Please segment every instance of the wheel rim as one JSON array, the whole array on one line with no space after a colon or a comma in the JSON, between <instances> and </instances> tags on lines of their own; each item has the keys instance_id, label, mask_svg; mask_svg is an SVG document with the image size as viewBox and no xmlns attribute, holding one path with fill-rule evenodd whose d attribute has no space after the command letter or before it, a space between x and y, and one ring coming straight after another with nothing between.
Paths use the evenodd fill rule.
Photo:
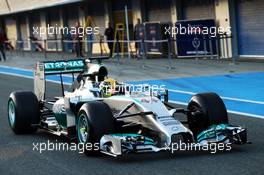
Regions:
<instances>
[{"instance_id":1,"label":"wheel rim","mask_svg":"<svg viewBox=\"0 0 264 175\"><path fill-rule=\"evenodd\" d=\"M8 104L8 116L9 122L12 128L13 126L14 128L15 118L16 118L15 111L15 106L13 100L10 100Z\"/></svg>"},{"instance_id":2,"label":"wheel rim","mask_svg":"<svg viewBox=\"0 0 264 175\"><path fill-rule=\"evenodd\" d=\"M87 118L84 114L82 114L79 116L78 125L78 139L80 143L84 143L88 140L89 136L89 126Z\"/></svg>"}]
</instances>

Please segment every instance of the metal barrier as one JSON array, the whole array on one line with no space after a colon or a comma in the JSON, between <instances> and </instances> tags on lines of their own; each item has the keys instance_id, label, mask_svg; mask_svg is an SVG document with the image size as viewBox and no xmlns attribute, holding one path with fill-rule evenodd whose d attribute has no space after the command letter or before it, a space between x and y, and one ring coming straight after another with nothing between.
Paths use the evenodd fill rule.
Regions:
<instances>
[{"instance_id":1,"label":"metal barrier","mask_svg":"<svg viewBox=\"0 0 264 175\"><path fill-rule=\"evenodd\" d=\"M173 49L173 44L176 44L177 40L171 38L164 40L134 40L130 41L124 40L104 40L104 39L89 41L91 40L83 40L79 41L83 44L84 49L84 53L88 52L87 43L93 43L93 45L97 45L97 48L93 47L96 51L91 53L101 55L109 54L109 49L107 49L107 43L111 43L116 44L116 50L114 55L120 64L120 58L126 56L129 51L134 59L136 54L137 58L143 60L143 67L146 67L145 62L147 58L152 57L147 51L147 43L166 43L168 47L166 54L165 55L164 51L160 53L162 58L167 55L168 64L167 69L173 69L172 59L174 54L177 59L177 50ZM34 51L41 54L44 58L48 58L49 53L58 53L63 57L61 58L66 58L66 54L71 54L73 57L74 51L74 46L78 41L61 39L57 40L50 39L44 40L35 40L29 39L25 40L10 40L5 43L14 43L14 50L10 50L10 54L23 55L24 57L25 51L28 52L33 56ZM232 37L225 34L214 38L205 39L205 37L202 42L204 46L204 54L199 54L197 49L196 57L204 57L214 59L224 59L231 58L231 52L230 47ZM134 43L138 43L141 52L137 55L135 47L132 47L131 44L136 44ZM125 52L121 52L120 44L117 43L128 43L125 48ZM212 46L214 42L216 46L216 55L213 54ZM206 42L209 42L209 56L207 53L207 46ZM50 43L54 44L55 48L50 48L48 47Z\"/></svg>"}]
</instances>

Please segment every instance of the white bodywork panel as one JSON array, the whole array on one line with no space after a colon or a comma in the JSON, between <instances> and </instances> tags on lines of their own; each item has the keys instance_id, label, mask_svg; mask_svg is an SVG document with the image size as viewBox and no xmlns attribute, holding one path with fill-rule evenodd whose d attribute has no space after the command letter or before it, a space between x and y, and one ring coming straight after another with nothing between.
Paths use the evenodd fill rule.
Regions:
<instances>
[{"instance_id":1,"label":"white bodywork panel","mask_svg":"<svg viewBox=\"0 0 264 175\"><path fill-rule=\"evenodd\" d=\"M45 98L45 76L44 67L44 63L38 62L36 66L36 68L34 72L34 91L39 101L44 100Z\"/></svg>"},{"instance_id":2,"label":"white bodywork panel","mask_svg":"<svg viewBox=\"0 0 264 175\"><path fill-rule=\"evenodd\" d=\"M192 136L192 132L187 128L179 121L172 117L169 110L166 107L158 98L149 96L143 97L114 96L103 100L112 108L116 108L121 107L121 109L125 107L127 103L128 104L133 102L136 104L136 108L141 108L137 110L139 110L143 112L150 112L148 111L154 112L155 116L151 115L141 116L137 116L126 119L129 122L140 124L145 127L151 129L155 131L164 133L166 136L165 142L166 141L167 142L162 144L170 144L171 142L171 137L173 134L186 133L190 133ZM117 105L122 103L122 106Z\"/></svg>"}]
</instances>

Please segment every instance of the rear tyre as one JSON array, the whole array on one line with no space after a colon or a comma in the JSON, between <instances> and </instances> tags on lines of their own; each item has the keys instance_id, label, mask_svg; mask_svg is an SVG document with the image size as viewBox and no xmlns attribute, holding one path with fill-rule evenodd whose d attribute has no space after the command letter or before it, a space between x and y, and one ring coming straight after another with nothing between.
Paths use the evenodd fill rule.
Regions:
<instances>
[{"instance_id":1,"label":"rear tyre","mask_svg":"<svg viewBox=\"0 0 264 175\"><path fill-rule=\"evenodd\" d=\"M194 96L193 96L188 105L188 108L189 112L187 118L188 116L188 121L190 130L192 131L195 139L196 139L197 135L206 129L210 126L216 124L214 125L221 124L228 124L228 117L226 108L223 101L217 94L213 93L201 93L203 94L198 94Z\"/></svg>"},{"instance_id":2,"label":"rear tyre","mask_svg":"<svg viewBox=\"0 0 264 175\"><path fill-rule=\"evenodd\" d=\"M77 119L77 126L76 124L78 142L82 144L84 144L85 148L87 148L84 153L88 156L95 155L99 154L100 148L100 140L103 135L110 134L114 133L115 129L115 120L113 116L112 112L108 105L102 102L98 101L93 101L95 102L90 102L83 104L79 111Z\"/></svg>"},{"instance_id":3,"label":"rear tyre","mask_svg":"<svg viewBox=\"0 0 264 175\"><path fill-rule=\"evenodd\" d=\"M23 91L19 92L15 92L11 93L8 102L8 118L9 124L11 128L14 132L16 134L24 134L33 133L37 131L37 126L35 125L39 124L40 118L40 112L38 99L34 93L27 91Z\"/></svg>"}]
</instances>

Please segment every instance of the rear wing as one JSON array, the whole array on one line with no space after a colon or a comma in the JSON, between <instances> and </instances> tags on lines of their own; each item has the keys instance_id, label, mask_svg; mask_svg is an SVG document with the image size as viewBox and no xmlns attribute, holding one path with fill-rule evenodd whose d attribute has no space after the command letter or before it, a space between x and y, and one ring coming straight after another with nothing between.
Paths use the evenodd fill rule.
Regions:
<instances>
[{"instance_id":1,"label":"rear wing","mask_svg":"<svg viewBox=\"0 0 264 175\"><path fill-rule=\"evenodd\" d=\"M47 75L64 74L76 73L80 73L84 71L85 69L85 60L83 59L76 59L74 60L69 60L51 61L47 61L43 62L44 68L44 74Z\"/></svg>"},{"instance_id":2,"label":"rear wing","mask_svg":"<svg viewBox=\"0 0 264 175\"><path fill-rule=\"evenodd\" d=\"M68 60L50 61L38 62L35 69L34 74L34 91L39 101L44 100L45 100L46 82L46 76L51 75L58 75L60 76L62 91L64 94L64 89L62 79L62 74L72 74L74 80L74 74L76 73L80 73L84 72L87 68L86 67L85 59L71 59L73 60Z\"/></svg>"},{"instance_id":3,"label":"rear wing","mask_svg":"<svg viewBox=\"0 0 264 175\"><path fill-rule=\"evenodd\" d=\"M63 97L64 95L64 87L62 78L62 74L72 74L73 79L74 81L74 74L77 73L82 73L87 71L88 73L88 65L92 66L92 61L98 61L97 65L101 65L102 61L110 58L106 56L99 56L97 57L91 57L87 59L72 59L66 60L50 61L38 62L35 69L34 74L34 91L39 101L44 101L45 99L46 83L46 76L53 75L59 75L60 77L62 92ZM98 70L91 69L91 71L96 71ZM106 72L107 74L107 70L105 68ZM91 64L86 64L86 63L90 63ZM97 68L101 66L96 67Z\"/></svg>"}]
</instances>

